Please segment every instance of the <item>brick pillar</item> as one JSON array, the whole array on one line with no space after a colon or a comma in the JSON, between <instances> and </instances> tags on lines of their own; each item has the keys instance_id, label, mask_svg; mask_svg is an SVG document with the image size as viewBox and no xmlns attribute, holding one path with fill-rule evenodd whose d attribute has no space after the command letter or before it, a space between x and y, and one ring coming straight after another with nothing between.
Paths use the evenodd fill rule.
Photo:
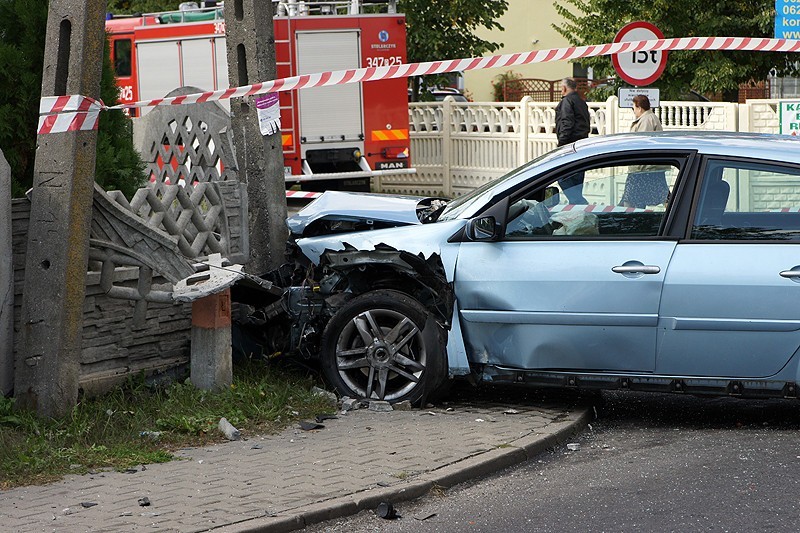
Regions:
<instances>
[{"instance_id":1,"label":"brick pillar","mask_svg":"<svg viewBox=\"0 0 800 533\"><path fill-rule=\"evenodd\" d=\"M231 295L230 288L221 292L195 300L192 304L191 359L190 365L191 381L196 387L203 390L219 390L230 386L232 382Z\"/></svg>"},{"instance_id":2,"label":"brick pillar","mask_svg":"<svg viewBox=\"0 0 800 533\"><path fill-rule=\"evenodd\" d=\"M33 182L21 322L21 343L16 366L15 392L18 406L35 410L42 416L61 417L77 404L84 303L96 151L96 131L78 131L42 135L38 139ZM47 24L42 96L81 95L99 99L103 52L105 0L50 0Z\"/></svg>"}]
</instances>

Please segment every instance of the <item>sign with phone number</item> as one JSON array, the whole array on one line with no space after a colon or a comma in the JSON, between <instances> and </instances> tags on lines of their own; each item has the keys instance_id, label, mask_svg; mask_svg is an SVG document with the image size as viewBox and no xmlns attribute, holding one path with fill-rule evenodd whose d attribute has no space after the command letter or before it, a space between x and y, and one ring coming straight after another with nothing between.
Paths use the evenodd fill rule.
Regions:
<instances>
[{"instance_id":1,"label":"sign with phone number","mask_svg":"<svg viewBox=\"0 0 800 533\"><path fill-rule=\"evenodd\" d=\"M800 39L800 0L776 0L775 5L776 12L775 23L775 38L788 39Z\"/></svg>"}]
</instances>

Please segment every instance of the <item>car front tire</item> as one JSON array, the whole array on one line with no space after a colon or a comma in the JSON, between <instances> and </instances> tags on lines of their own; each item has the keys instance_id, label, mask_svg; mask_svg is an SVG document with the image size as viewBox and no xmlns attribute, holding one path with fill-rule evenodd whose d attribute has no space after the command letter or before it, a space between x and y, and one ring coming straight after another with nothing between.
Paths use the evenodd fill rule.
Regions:
<instances>
[{"instance_id":1,"label":"car front tire","mask_svg":"<svg viewBox=\"0 0 800 533\"><path fill-rule=\"evenodd\" d=\"M446 377L445 333L430 313L415 299L401 292L389 290L375 290L352 299L335 314L326 327L322 337L321 348L322 367L327 380L344 396L364 399L383 400L393 403L409 400L413 404L419 404L441 389Z\"/></svg>"}]
</instances>

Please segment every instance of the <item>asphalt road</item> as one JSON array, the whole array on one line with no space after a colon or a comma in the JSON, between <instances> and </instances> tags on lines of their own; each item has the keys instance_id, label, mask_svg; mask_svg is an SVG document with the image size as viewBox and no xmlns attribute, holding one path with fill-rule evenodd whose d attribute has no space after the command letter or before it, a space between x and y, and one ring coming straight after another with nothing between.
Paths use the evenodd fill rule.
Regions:
<instances>
[{"instance_id":1,"label":"asphalt road","mask_svg":"<svg viewBox=\"0 0 800 533\"><path fill-rule=\"evenodd\" d=\"M597 418L586 432L571 442L580 446L574 452L564 446L526 464L415 502L396 505L401 518L387 522L370 512L306 529L312 532L381 532L611 531L796 531L800 525L800 400L745 401L728 398L715 399L643 393L603 393Z\"/></svg>"}]
</instances>

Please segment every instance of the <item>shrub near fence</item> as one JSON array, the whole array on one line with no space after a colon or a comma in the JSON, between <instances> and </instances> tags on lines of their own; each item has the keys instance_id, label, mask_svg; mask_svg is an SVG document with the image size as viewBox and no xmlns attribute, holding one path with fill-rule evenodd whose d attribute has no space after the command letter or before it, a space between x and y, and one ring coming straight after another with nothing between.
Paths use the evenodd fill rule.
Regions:
<instances>
[{"instance_id":1,"label":"shrub near fence","mask_svg":"<svg viewBox=\"0 0 800 533\"><path fill-rule=\"evenodd\" d=\"M494 102L490 103L456 102L449 98L442 102L409 104L409 114L412 162L417 171L417 175L385 176L375 183L375 189L381 192L452 197L460 196L555 148L555 108L558 102L536 102L527 97L518 102ZM662 101L656 110L666 130L715 131L750 131L764 133L778 133L777 100L751 100L746 103ZM631 109L619 109L617 97L613 96L604 102L588 102L591 116L592 136L628 132L634 117Z\"/></svg>"}]
</instances>

